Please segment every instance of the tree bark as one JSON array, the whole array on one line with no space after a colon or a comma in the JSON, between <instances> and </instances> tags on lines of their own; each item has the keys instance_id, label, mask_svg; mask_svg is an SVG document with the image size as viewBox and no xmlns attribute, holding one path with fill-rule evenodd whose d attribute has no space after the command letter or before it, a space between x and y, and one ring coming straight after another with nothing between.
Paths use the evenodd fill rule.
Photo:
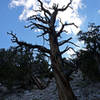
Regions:
<instances>
[{"instance_id":1,"label":"tree bark","mask_svg":"<svg viewBox=\"0 0 100 100\"><path fill-rule=\"evenodd\" d=\"M58 42L57 37L56 39L54 34L50 34L50 41L48 42L50 42L51 56L51 61L52 67L54 74L57 86L59 98L59 100L77 100L73 92L72 91L72 90L69 83L68 78L65 78L65 76L63 72L62 71L62 67L64 66L63 63L61 55L58 44Z\"/></svg>"}]
</instances>

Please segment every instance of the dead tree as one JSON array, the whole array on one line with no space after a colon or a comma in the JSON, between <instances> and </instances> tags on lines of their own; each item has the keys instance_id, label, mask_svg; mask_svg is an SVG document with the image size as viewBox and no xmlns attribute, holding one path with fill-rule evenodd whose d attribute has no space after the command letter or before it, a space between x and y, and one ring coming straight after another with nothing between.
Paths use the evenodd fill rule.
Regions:
<instances>
[{"instance_id":1,"label":"dead tree","mask_svg":"<svg viewBox=\"0 0 100 100\"><path fill-rule=\"evenodd\" d=\"M40 15L42 14L34 15L27 19L31 22L30 23L26 28L37 29L35 28L42 30L40 31L44 33L42 33L37 37L39 37L43 36L45 40L49 42L50 49L47 48L43 46L39 45L35 45L29 44L25 42L21 41L19 41L15 34L11 33L8 34L12 35L12 42L14 42L18 44L19 46L23 46L23 45L28 47L31 48L36 49L36 48L42 52L44 52L50 55L51 61L51 63L53 71L56 81L57 88L58 90L59 100L76 100L76 98L72 91L72 90L69 83L68 78L66 78L62 70L63 65L64 66L62 58L62 54L63 54L70 49L70 47L66 47L65 50L61 51L60 51L59 47L63 45L68 42L73 44L76 45L70 41L73 38L70 38L66 40L64 40L60 42L59 43L58 38L60 38L62 33L66 33L66 31L64 29L66 26L73 25L76 27L78 27L73 23L62 23L60 19L61 26L62 25L60 29L59 30L59 31L56 30L56 26L55 25L58 13L67 10L70 6L72 2L72 0L70 0L70 1L67 5L62 7L63 8L58 8L60 7L56 4L53 5L52 8L46 8L41 0L36 0L38 1L40 5L40 9L38 10L34 10L37 12L42 13L40 12L44 13L44 16ZM44 36L48 34L48 39ZM52 11L52 12L50 11L51 9Z\"/></svg>"}]
</instances>

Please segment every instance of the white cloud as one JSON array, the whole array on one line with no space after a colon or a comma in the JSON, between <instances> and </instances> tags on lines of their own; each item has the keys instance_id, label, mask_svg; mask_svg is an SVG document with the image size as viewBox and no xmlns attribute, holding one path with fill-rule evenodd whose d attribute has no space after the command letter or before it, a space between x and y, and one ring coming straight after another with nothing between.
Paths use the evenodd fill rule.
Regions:
<instances>
[{"instance_id":1,"label":"white cloud","mask_svg":"<svg viewBox=\"0 0 100 100\"><path fill-rule=\"evenodd\" d=\"M69 54L70 56L76 53L71 49L70 49L66 52L68 56Z\"/></svg>"},{"instance_id":2,"label":"white cloud","mask_svg":"<svg viewBox=\"0 0 100 100\"><path fill-rule=\"evenodd\" d=\"M82 0L73 0L72 5L71 5L73 9L73 10L70 8L69 7L66 11L59 13L57 17L60 17L62 20L62 22L68 21L66 22L70 23L74 22L78 27L79 25L79 28L77 29L73 26L67 28L65 29L69 30L69 33L73 32L72 31L72 29L75 34L80 30L80 26L82 24L82 20L79 15L78 9L80 8L81 10L84 6L85 7L83 3L82 4ZM37 0L12 0L10 4L10 8L11 7L23 6L24 8L20 16L19 17L20 20L24 20L28 18L30 16L34 14L36 14L36 12L33 12L32 8L33 9L39 9L38 3ZM59 4L59 7L63 7L63 6L68 4L70 0L41 0L43 1L45 6L48 7L52 7L53 3Z\"/></svg>"},{"instance_id":3,"label":"white cloud","mask_svg":"<svg viewBox=\"0 0 100 100\"><path fill-rule=\"evenodd\" d=\"M99 13L97 14L100 14L100 10L96 11Z\"/></svg>"}]
</instances>

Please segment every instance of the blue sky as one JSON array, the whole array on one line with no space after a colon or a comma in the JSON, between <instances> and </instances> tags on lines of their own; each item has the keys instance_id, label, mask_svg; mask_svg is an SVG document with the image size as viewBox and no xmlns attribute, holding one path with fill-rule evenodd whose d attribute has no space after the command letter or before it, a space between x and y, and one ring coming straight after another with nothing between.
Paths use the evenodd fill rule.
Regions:
<instances>
[{"instance_id":1,"label":"blue sky","mask_svg":"<svg viewBox=\"0 0 100 100\"><path fill-rule=\"evenodd\" d=\"M25 40L27 41L28 39L28 42L32 42L30 41L34 39L34 35L28 35L32 33L29 29L25 29L24 26L27 24L23 21L20 21L18 17L21 12L22 8L18 8L12 9L8 7L8 6L10 2L9 0L2 0L2 1L0 0L0 13L1 11L0 16L0 48L10 48L8 47L16 45L12 43L10 39L11 39L9 35L7 35L7 31L8 32L12 31L16 33L20 40Z\"/></svg>"},{"instance_id":2,"label":"blue sky","mask_svg":"<svg viewBox=\"0 0 100 100\"><path fill-rule=\"evenodd\" d=\"M9 4L12 4L10 3L14 1L18 1L17 3L21 1L23 1L25 0L0 0L0 48L9 48L10 46L14 46L16 45L12 43L10 39L11 39L9 35L7 35L7 32L14 31L12 32L16 33L20 40L23 40L29 42L27 43L37 44L39 43L40 44L42 43L42 39L36 39L36 32L35 34L32 30L28 29L25 29L24 26L28 23L24 21L26 15L25 14L21 17L20 17L24 9L25 10L25 7L27 7L27 5L25 5L25 1L24 4L21 4L17 5L13 3L12 3L13 7L9 7ZM100 24L100 0L75 0L78 1L82 1L80 2L82 3L78 4L79 6L81 4L81 7L77 9L78 15L78 19L75 21L79 20L80 29L85 30L87 30L88 23L91 22L95 22L97 25ZM74 34L69 34L69 36L75 36L75 34L73 35ZM26 9L27 11L31 8L27 9ZM56 1L60 1L58 0L53 0ZM48 1L50 2L50 0L47 0ZM77 26L78 23L76 23ZM31 1L33 0L29 0ZM45 0L43 0L45 1L47 1ZM28 1L27 3L29 3ZM81 26L80 24L81 22ZM52 3L52 0L51 1ZM63 2L62 3L63 5ZM75 40L74 41L75 43Z\"/></svg>"}]
</instances>

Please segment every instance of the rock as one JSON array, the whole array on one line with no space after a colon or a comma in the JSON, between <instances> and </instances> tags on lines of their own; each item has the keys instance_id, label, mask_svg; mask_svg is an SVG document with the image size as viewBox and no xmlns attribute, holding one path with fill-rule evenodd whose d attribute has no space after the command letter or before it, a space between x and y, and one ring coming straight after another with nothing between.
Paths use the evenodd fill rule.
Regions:
<instances>
[{"instance_id":1,"label":"rock","mask_svg":"<svg viewBox=\"0 0 100 100\"><path fill-rule=\"evenodd\" d=\"M0 93L4 93L8 91L7 87L4 86L0 84Z\"/></svg>"}]
</instances>

